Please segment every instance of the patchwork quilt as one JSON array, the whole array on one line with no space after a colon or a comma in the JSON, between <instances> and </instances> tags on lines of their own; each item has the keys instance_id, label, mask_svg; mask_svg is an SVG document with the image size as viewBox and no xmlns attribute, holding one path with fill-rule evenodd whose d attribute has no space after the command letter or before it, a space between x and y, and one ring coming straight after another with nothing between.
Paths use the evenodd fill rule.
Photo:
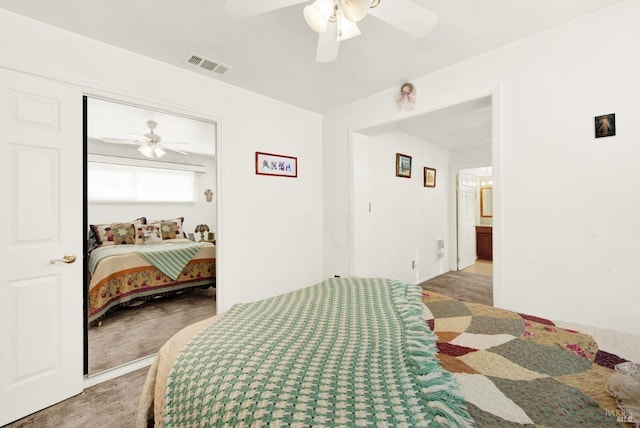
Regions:
<instances>
[{"instance_id":1,"label":"patchwork quilt","mask_svg":"<svg viewBox=\"0 0 640 428\"><path fill-rule=\"evenodd\" d=\"M462 301L430 291L423 291L423 300L428 324L438 337L438 357L444 368L453 374L467 403L467 409L475 421L476 427L510 427L514 426L571 427L583 426L596 427L626 426L624 417L617 408L615 400L606 393L605 386L615 364L626 361L599 349L592 337L575 331L559 328L548 320L479 304Z\"/></svg>"}]
</instances>

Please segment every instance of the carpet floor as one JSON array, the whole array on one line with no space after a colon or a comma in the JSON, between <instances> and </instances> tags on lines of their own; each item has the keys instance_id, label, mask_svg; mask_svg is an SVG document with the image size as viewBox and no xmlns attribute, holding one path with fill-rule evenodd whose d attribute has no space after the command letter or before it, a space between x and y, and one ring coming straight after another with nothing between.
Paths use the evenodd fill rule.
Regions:
<instances>
[{"instance_id":1,"label":"carpet floor","mask_svg":"<svg viewBox=\"0 0 640 428\"><path fill-rule=\"evenodd\" d=\"M144 368L128 374L86 389L82 393L63 402L40 411L6 426L4 428L83 428L132 427L135 420L138 403L148 368Z\"/></svg>"},{"instance_id":2,"label":"carpet floor","mask_svg":"<svg viewBox=\"0 0 640 428\"><path fill-rule=\"evenodd\" d=\"M493 306L493 279L483 275L459 271L451 271L419 284L424 289L451 296L463 300Z\"/></svg>"},{"instance_id":3,"label":"carpet floor","mask_svg":"<svg viewBox=\"0 0 640 428\"><path fill-rule=\"evenodd\" d=\"M172 336L186 326L216 314L215 288L193 289L174 296L159 298L145 302L141 305L124 308L115 311L104 318L102 325L90 328L88 334L89 375L93 375L98 373L155 353Z\"/></svg>"}]
</instances>

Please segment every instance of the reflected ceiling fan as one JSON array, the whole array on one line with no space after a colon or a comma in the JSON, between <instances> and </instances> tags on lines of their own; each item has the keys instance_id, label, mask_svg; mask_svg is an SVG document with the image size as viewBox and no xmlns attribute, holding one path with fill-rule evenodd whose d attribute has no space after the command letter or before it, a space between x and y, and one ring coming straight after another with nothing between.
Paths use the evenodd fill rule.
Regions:
<instances>
[{"instance_id":1,"label":"reflected ceiling fan","mask_svg":"<svg viewBox=\"0 0 640 428\"><path fill-rule=\"evenodd\" d=\"M167 142L163 143L160 135L155 133L154 130L158 124L153 120L148 120L146 123L149 128L149 132L142 134L129 134L134 138L130 139L114 138L103 137L102 140L107 143L126 144L134 143L140 146L137 150L144 156L151 159L158 159L166 155L166 151L164 149L186 155L189 154L172 146L172 145L187 144L183 142Z\"/></svg>"},{"instance_id":2,"label":"reflected ceiling fan","mask_svg":"<svg viewBox=\"0 0 640 428\"><path fill-rule=\"evenodd\" d=\"M305 6L303 15L308 25L315 31L320 33L316 53L316 61L322 63L336 61L340 42L361 35L356 24L369 14L418 38L424 37L438 21L438 16L434 13L417 5L410 0L316 0L311 4ZM229 13L236 17L245 17L259 14L305 2L310 0L226 0L225 5Z\"/></svg>"}]
</instances>

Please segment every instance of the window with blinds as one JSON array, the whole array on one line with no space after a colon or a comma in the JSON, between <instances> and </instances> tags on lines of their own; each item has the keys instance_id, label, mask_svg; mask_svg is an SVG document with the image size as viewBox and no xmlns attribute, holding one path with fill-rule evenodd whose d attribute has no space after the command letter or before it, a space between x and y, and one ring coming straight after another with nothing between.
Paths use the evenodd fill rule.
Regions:
<instances>
[{"instance_id":1,"label":"window with blinds","mask_svg":"<svg viewBox=\"0 0 640 428\"><path fill-rule=\"evenodd\" d=\"M94 162L88 162L88 202L97 202L195 202L195 189L196 183L195 172L171 169L155 168Z\"/></svg>"}]
</instances>

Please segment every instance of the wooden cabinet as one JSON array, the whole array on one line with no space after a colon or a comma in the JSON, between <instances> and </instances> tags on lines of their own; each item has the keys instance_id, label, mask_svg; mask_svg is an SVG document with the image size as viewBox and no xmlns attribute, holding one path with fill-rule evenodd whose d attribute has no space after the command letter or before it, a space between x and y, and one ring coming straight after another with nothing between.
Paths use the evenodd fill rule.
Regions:
<instances>
[{"instance_id":1,"label":"wooden cabinet","mask_svg":"<svg viewBox=\"0 0 640 428\"><path fill-rule=\"evenodd\" d=\"M478 259L487 260L492 260L492 227L488 226L476 226L476 251Z\"/></svg>"}]
</instances>

